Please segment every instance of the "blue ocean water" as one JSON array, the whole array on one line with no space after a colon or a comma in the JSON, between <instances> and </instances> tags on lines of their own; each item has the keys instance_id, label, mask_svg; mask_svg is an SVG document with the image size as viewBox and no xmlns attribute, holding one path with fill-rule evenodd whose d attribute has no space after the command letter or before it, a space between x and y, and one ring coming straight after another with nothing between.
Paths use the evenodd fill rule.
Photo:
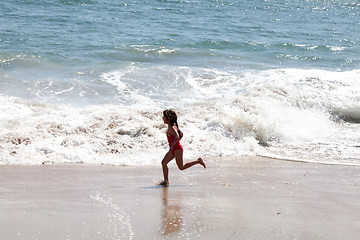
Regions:
<instances>
[{"instance_id":1,"label":"blue ocean water","mask_svg":"<svg viewBox=\"0 0 360 240\"><path fill-rule=\"evenodd\" d=\"M304 67L342 70L357 69L359 65L359 1L306 1L302 0L276 1L217 1L213 0L201 1L192 1L1 1L1 43L2 61L16 54L26 55L30 58L41 58L63 64L86 65L125 62L135 62L219 68L235 68ZM162 48L175 50L172 54L162 55L160 51L147 52L138 50L138 45L158 50Z\"/></svg>"},{"instance_id":2,"label":"blue ocean water","mask_svg":"<svg viewBox=\"0 0 360 240\"><path fill-rule=\"evenodd\" d=\"M127 1L69 0L13 1L5 0L0 2L0 93L3 113L1 127L1 159L3 163L76 162L99 162L115 164L144 164L137 159L151 155L146 164L159 163L166 145L162 139L161 109L173 108L178 111L188 136L184 141L190 157L200 154L212 156L262 155L301 160L347 164L359 164L360 142L357 135L360 119L360 5L359 1L271 0L131 0ZM201 147L205 141L210 149Z\"/></svg>"}]
</instances>

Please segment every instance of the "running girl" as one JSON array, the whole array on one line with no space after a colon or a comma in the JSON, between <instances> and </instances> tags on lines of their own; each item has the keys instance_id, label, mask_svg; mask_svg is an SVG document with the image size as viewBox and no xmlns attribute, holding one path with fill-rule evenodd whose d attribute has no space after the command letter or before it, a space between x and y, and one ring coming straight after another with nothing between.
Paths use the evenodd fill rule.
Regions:
<instances>
[{"instance_id":1,"label":"running girl","mask_svg":"<svg viewBox=\"0 0 360 240\"><path fill-rule=\"evenodd\" d=\"M183 165L183 149L180 143L180 141L183 135L178 126L176 113L172 110L164 110L163 113L163 119L164 123L168 125L168 128L166 132L167 138L170 148L170 149L167 153L162 161L162 167L164 179L160 184L165 186L169 185L168 174L168 169L167 164L175 158L177 165L180 170L184 170L197 164L201 164L205 168L207 167L202 159L203 158L199 158L195 161L188 162Z\"/></svg>"}]
</instances>

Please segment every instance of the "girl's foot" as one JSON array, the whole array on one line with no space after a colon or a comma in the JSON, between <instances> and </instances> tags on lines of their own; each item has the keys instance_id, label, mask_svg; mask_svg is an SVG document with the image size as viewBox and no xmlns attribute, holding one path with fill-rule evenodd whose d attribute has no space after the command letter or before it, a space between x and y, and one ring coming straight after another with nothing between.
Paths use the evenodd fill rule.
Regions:
<instances>
[{"instance_id":1,"label":"girl's foot","mask_svg":"<svg viewBox=\"0 0 360 240\"><path fill-rule=\"evenodd\" d=\"M206 164L204 162L202 158L198 158L199 163L205 168L206 168Z\"/></svg>"},{"instance_id":2,"label":"girl's foot","mask_svg":"<svg viewBox=\"0 0 360 240\"><path fill-rule=\"evenodd\" d=\"M169 186L170 182L169 184L169 181L164 180L160 182L159 185L165 186Z\"/></svg>"}]
</instances>

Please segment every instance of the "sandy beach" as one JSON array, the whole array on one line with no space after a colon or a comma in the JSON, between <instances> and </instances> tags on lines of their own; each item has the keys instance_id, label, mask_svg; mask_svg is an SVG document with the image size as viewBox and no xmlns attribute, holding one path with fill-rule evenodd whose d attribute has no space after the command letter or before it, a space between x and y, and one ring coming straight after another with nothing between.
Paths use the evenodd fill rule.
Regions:
<instances>
[{"instance_id":1,"label":"sandy beach","mask_svg":"<svg viewBox=\"0 0 360 240\"><path fill-rule=\"evenodd\" d=\"M360 239L360 168L352 166L326 165L285 161L256 157L244 157L235 159L207 159L207 169L196 166L183 172L178 170L175 163L169 164L171 186L167 188L157 187L156 182L162 179L161 166L127 167L77 164L65 165L15 166L0 166L0 239L95 239L261 239Z\"/></svg>"}]
</instances>

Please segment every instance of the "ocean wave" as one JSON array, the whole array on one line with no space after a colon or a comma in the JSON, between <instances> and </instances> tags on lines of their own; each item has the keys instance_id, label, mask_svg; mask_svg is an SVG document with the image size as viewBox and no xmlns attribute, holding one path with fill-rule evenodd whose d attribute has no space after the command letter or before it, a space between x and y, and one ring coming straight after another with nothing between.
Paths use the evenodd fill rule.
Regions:
<instances>
[{"instance_id":1,"label":"ocean wave","mask_svg":"<svg viewBox=\"0 0 360 240\"><path fill-rule=\"evenodd\" d=\"M359 124L360 122L360 104L356 105L358 106L352 106L345 108L334 108L331 112L335 120L339 120L337 119L350 123L355 123Z\"/></svg>"},{"instance_id":2,"label":"ocean wave","mask_svg":"<svg viewBox=\"0 0 360 240\"><path fill-rule=\"evenodd\" d=\"M237 52L242 50L251 51L258 51L263 50L268 48L269 44L267 43L262 42L242 41L223 41L208 40L206 41L202 41L190 43L186 45L184 45L181 47L196 48L210 49L225 50L232 50Z\"/></svg>"},{"instance_id":3,"label":"ocean wave","mask_svg":"<svg viewBox=\"0 0 360 240\"><path fill-rule=\"evenodd\" d=\"M40 56L35 55L31 54L15 53L0 52L0 66L16 65L17 66L32 66L41 62L46 61Z\"/></svg>"},{"instance_id":4,"label":"ocean wave","mask_svg":"<svg viewBox=\"0 0 360 240\"><path fill-rule=\"evenodd\" d=\"M280 48L292 49L307 50L324 50L336 52L345 50L348 47L344 46L337 46L323 45L319 45L301 44L286 43L282 44L277 44L273 46Z\"/></svg>"},{"instance_id":5,"label":"ocean wave","mask_svg":"<svg viewBox=\"0 0 360 240\"><path fill-rule=\"evenodd\" d=\"M278 54L277 57L280 58L285 58L293 60L306 61L317 61L322 59L321 57L313 56L302 56L298 55L284 54Z\"/></svg>"},{"instance_id":6,"label":"ocean wave","mask_svg":"<svg viewBox=\"0 0 360 240\"><path fill-rule=\"evenodd\" d=\"M348 46L342 46L320 45L300 44L287 42L283 43L262 42L252 41L220 41L211 40L205 41L194 42L182 47L202 48L207 49L228 50L232 50L237 52L241 50L242 51L250 52L259 51L267 51L275 53L282 49L285 52L284 55L287 53L291 53L295 51L305 53L313 53L319 52L320 55L327 51L328 53L342 51L348 48ZM349 44L354 45L354 42Z\"/></svg>"},{"instance_id":7,"label":"ocean wave","mask_svg":"<svg viewBox=\"0 0 360 240\"><path fill-rule=\"evenodd\" d=\"M164 108L173 108L178 112L180 126L186 135L182 141L188 159L201 155L210 156L235 156L265 154L269 151L274 154L297 158L302 155L309 159L318 159L325 156L332 157L340 162L351 157L356 158L360 143L355 134L358 130L359 114L358 96L360 87L357 81L360 71L337 72L313 69L277 69L262 71L223 71L212 69L181 67L155 66L147 67L131 64L121 69L102 73L100 77L101 82L93 87L100 92L100 88L115 89L111 103L101 104L97 99L94 104L80 106L72 105L49 104L49 99L44 98L40 100L15 98L4 95L0 97L2 114L0 135L2 164L40 164L44 162L83 162L87 163L127 165L158 164L168 147L164 135L165 126L162 124L161 113ZM77 90L66 84L60 89L49 85L39 85L39 90L49 91L57 97Z\"/></svg>"},{"instance_id":8,"label":"ocean wave","mask_svg":"<svg viewBox=\"0 0 360 240\"><path fill-rule=\"evenodd\" d=\"M167 54L172 54L176 52L176 49L172 48L164 47L162 46L158 47L147 45L132 45L126 48L126 49L131 51L142 52L148 54L160 55Z\"/></svg>"},{"instance_id":9,"label":"ocean wave","mask_svg":"<svg viewBox=\"0 0 360 240\"><path fill-rule=\"evenodd\" d=\"M141 110L141 105L134 106L98 105L78 108L67 106L59 106L1 96L2 116L0 138L0 164L17 164L76 163L124 165L158 165L168 148L165 135L166 126L162 123L161 114L163 108L155 106L147 110ZM356 158L356 153L360 150L356 146L353 134L355 130L344 132L340 124L335 123L325 114L314 108L301 109L288 102L282 102L287 93L273 89L272 99L260 98L252 93L248 96L238 97L234 99L216 99L205 102L174 108L178 113L180 126L185 135L182 141L186 159L195 158L199 156L235 156L276 154L285 158L301 158L317 161L326 158L340 163L351 157ZM322 142L330 142L339 140L328 148ZM343 145L349 145L349 140L353 146L341 147ZM331 155L323 153L331 150ZM338 138L339 133L343 139Z\"/></svg>"}]
</instances>

